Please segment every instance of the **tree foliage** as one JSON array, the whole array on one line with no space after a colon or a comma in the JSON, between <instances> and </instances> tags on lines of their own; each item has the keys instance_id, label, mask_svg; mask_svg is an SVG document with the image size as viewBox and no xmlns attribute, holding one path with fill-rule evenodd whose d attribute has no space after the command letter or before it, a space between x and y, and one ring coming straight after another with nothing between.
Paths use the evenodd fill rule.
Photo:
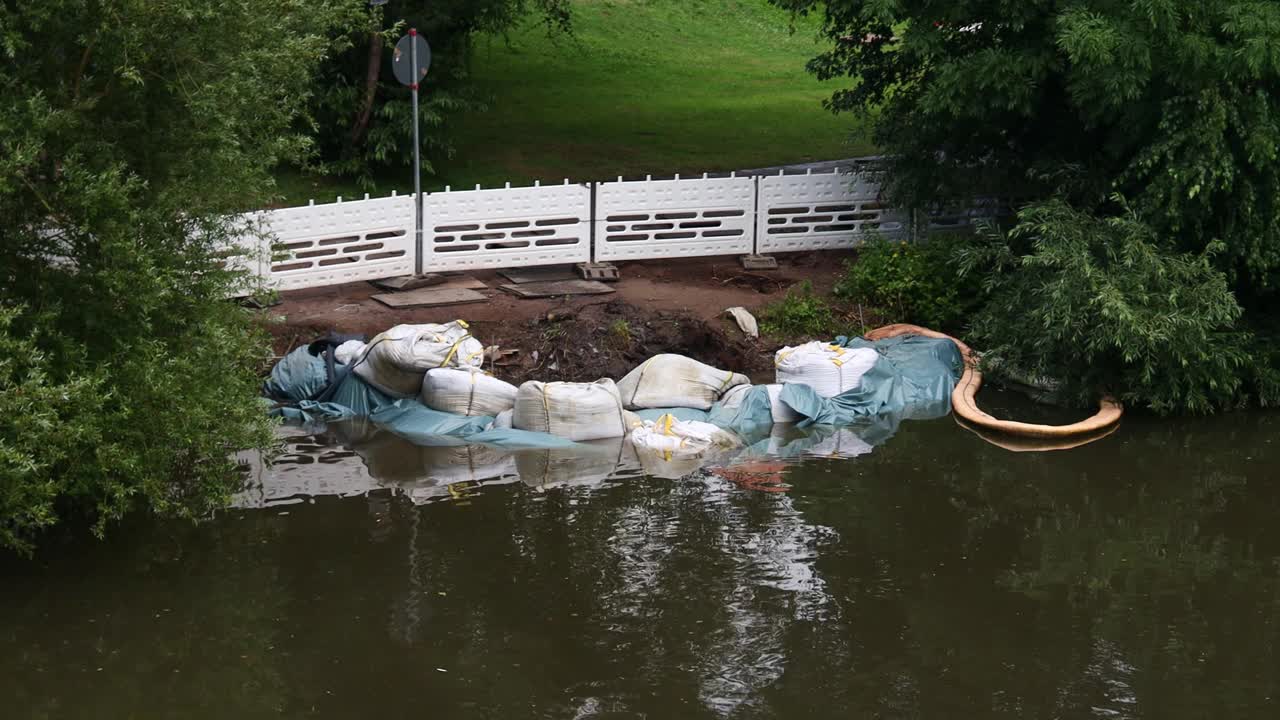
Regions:
<instances>
[{"instance_id":1,"label":"tree foliage","mask_svg":"<svg viewBox=\"0 0 1280 720\"><path fill-rule=\"evenodd\" d=\"M1061 190L1078 208L1099 209L1112 192L1121 192L1169 245L1197 253L1222 240L1217 259L1239 289L1255 295L1280 284L1280 225L1274 222L1280 196L1280 3L1255 0L1188 2L1180 0L958 0L941 4L931 0L772 0L798 13L822 13L824 33L834 45L809 65L820 78L851 77L854 83L829 99L831 109L876 115L874 140L890 156L892 191L917 206L971 195L976 185L1026 195Z\"/></svg>"},{"instance_id":2,"label":"tree foliage","mask_svg":"<svg viewBox=\"0 0 1280 720\"><path fill-rule=\"evenodd\" d=\"M310 98L308 79L330 48L333 29L350 23L348 3L168 0L72 0L67 2L6 4L0 10L0 544L27 548L36 532L69 514L89 515L100 533L107 522L136 507L189 516L205 514L236 486L231 451L270 443L270 428L256 400L257 372L266 345L251 316L226 300L233 285L243 280L222 266L223 251L238 228L232 213L261 203L273 188L270 171L283 159L308 152L308 138L292 131Z\"/></svg>"},{"instance_id":3,"label":"tree foliage","mask_svg":"<svg viewBox=\"0 0 1280 720\"><path fill-rule=\"evenodd\" d=\"M1154 231L1129 210L1108 219L1088 215L1058 200L1026 207L1008 235L990 226L959 254L963 272L985 279L987 302L974 318L970 338L986 351L985 359L999 368L1029 376L1061 380L1063 397L1086 406L1101 393L1111 393L1129 404L1148 407L1159 413L1185 412L1202 413L1243 404L1251 393L1264 392L1255 400L1274 403L1276 398L1258 383L1260 359L1249 352L1252 338L1234 328L1242 312L1223 273L1213 266L1211 254L1222 249L1218 242L1199 255L1165 249Z\"/></svg>"},{"instance_id":4,"label":"tree foliage","mask_svg":"<svg viewBox=\"0 0 1280 720\"><path fill-rule=\"evenodd\" d=\"M333 55L321 67L316 77L313 110L323 160L328 169L369 179L379 167L408 165L412 157L412 113L408 89L397 82L391 70L394 43L410 28L416 28L429 42L432 52L430 68L420 92L420 130L424 149L439 158L452 152L446 129L449 118L460 111L487 107L484 96L468 85L470 53L475 36L482 33L501 34L535 11L550 31L568 31L570 20L569 0L445 0L439 3L422 0L392 0L386 4L360 11L360 17L338 34L343 50ZM353 0L356 8L366 3Z\"/></svg>"}]
</instances>

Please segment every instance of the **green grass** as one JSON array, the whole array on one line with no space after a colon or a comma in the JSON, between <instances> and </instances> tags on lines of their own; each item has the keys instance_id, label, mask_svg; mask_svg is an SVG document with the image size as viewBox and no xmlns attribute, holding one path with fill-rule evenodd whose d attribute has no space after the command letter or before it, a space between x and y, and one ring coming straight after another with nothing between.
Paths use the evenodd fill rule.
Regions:
<instances>
[{"instance_id":1,"label":"green grass","mask_svg":"<svg viewBox=\"0 0 1280 720\"><path fill-rule=\"evenodd\" d=\"M481 37L474 51L473 79L478 90L493 98L488 112L460 115L450 125L457 154L449 160L436 160L437 177L424 177L424 189L530 183L536 179L552 182L602 180L621 175L699 173L856 156L874 151L851 117L832 115L820 105L840 84L819 82L803 68L821 49L813 20L799 19L792 32L789 15L759 0L575 0L573 37L549 37L534 17L507 37ZM355 184L347 179L308 178L286 173L281 178L282 189L291 202L340 194L356 197ZM378 193L412 188L408 170L401 178L379 182Z\"/></svg>"}]
</instances>

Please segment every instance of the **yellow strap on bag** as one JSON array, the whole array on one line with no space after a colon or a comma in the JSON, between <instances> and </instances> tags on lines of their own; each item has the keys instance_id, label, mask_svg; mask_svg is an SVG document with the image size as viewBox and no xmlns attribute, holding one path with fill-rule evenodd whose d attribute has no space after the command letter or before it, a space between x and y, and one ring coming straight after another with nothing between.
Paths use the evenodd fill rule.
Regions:
<instances>
[{"instance_id":1,"label":"yellow strap on bag","mask_svg":"<svg viewBox=\"0 0 1280 720\"><path fill-rule=\"evenodd\" d=\"M439 366L442 368L447 366L457 352L461 344L466 340L472 337L468 334L458 339L451 347L445 358Z\"/></svg>"}]
</instances>

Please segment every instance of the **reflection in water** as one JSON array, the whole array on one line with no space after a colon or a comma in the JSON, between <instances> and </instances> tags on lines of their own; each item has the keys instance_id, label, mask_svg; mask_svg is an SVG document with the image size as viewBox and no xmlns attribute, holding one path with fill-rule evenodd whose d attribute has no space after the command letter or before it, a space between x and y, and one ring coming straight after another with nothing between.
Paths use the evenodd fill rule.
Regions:
<instances>
[{"instance_id":1,"label":"reflection in water","mask_svg":"<svg viewBox=\"0 0 1280 720\"><path fill-rule=\"evenodd\" d=\"M201 525L139 521L104 543L67 543L36 561L0 566L0 660L0 693L22 717L467 717L618 717L1259 718L1274 717L1280 688L1280 490L1275 416L1245 415L1159 424L1135 418L1112 436L1069 453L1008 453L944 420L870 424L841 433L776 431L716 463L778 464L789 492L761 493L702 470L671 480L677 469L615 441L577 452L415 445L365 424L312 428L286 438L286 453L275 466L254 466L240 508Z\"/></svg>"}]
</instances>

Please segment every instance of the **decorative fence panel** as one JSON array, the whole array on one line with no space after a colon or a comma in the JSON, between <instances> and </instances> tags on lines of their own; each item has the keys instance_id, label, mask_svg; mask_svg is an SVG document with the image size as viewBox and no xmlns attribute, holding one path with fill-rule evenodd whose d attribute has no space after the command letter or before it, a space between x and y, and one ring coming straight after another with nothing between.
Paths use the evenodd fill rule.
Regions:
<instances>
[{"instance_id":1,"label":"decorative fence panel","mask_svg":"<svg viewBox=\"0 0 1280 720\"><path fill-rule=\"evenodd\" d=\"M441 192L423 195L423 268L429 272L575 263L852 248L873 231L892 238L908 237L908 213L883 206L873 172L874 158L854 163L852 176L837 170L799 174L687 178L556 185ZM413 274L415 265L414 197L394 196L249 213L242 220L263 232L245 232L234 248L252 252L228 261L276 289L289 290ZM950 208L928 214L929 232L969 228L978 217L1010 212L1009 203L980 198L969 208Z\"/></svg>"},{"instance_id":2,"label":"decorative fence panel","mask_svg":"<svg viewBox=\"0 0 1280 720\"><path fill-rule=\"evenodd\" d=\"M905 237L907 230L908 214L883 207L879 198L879 186L862 177L834 172L798 175L772 175L759 178L759 196L756 216L757 230L756 253L848 248L857 246L871 230L889 237Z\"/></svg>"},{"instance_id":3,"label":"decorative fence panel","mask_svg":"<svg viewBox=\"0 0 1280 720\"><path fill-rule=\"evenodd\" d=\"M562 185L445 192L426 195L424 199L424 270L435 271L590 262L591 188L587 185L569 184Z\"/></svg>"},{"instance_id":4,"label":"decorative fence panel","mask_svg":"<svg viewBox=\"0 0 1280 720\"><path fill-rule=\"evenodd\" d=\"M595 238L595 261L644 259L751 253L753 249L754 179L750 177L704 178L607 182L596 185Z\"/></svg>"},{"instance_id":5,"label":"decorative fence panel","mask_svg":"<svg viewBox=\"0 0 1280 720\"><path fill-rule=\"evenodd\" d=\"M266 211L258 215L266 231L275 236L276 256L266 261L263 276L269 286L279 290L289 290L375 279L414 273L414 230L415 214L412 196L393 197L350 201Z\"/></svg>"}]
</instances>

